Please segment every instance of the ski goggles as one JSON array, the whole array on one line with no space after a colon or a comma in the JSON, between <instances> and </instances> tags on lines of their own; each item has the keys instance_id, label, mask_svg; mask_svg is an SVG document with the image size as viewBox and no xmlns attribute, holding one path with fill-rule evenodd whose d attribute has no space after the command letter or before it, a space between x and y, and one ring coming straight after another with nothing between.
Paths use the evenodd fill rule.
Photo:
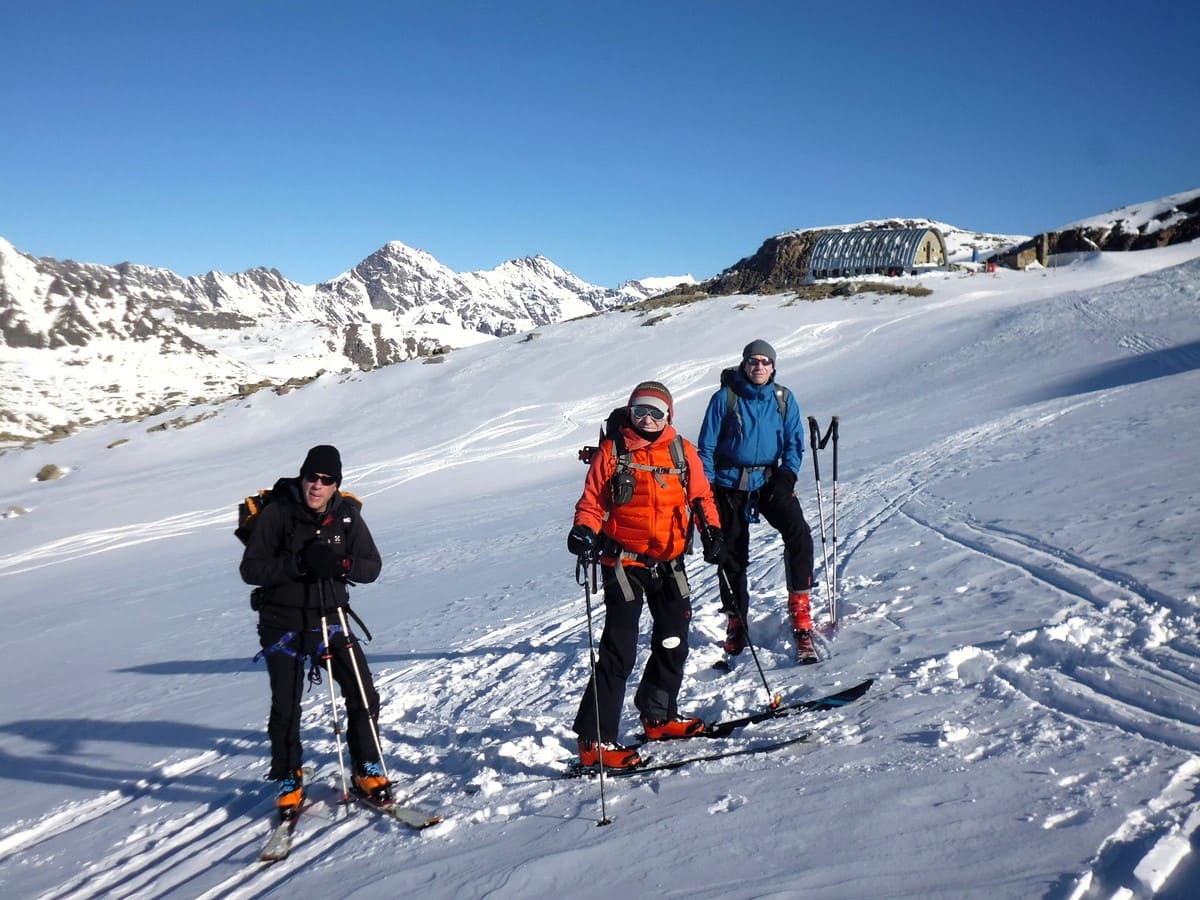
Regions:
<instances>
[{"instance_id":1,"label":"ski goggles","mask_svg":"<svg viewBox=\"0 0 1200 900\"><path fill-rule=\"evenodd\" d=\"M638 404L630 408L630 412L632 417L636 419L648 417L652 418L656 421L661 421L666 417L666 413L662 410L654 406Z\"/></svg>"},{"instance_id":2,"label":"ski goggles","mask_svg":"<svg viewBox=\"0 0 1200 900\"><path fill-rule=\"evenodd\" d=\"M332 476L321 474L312 473L304 475L304 480L310 483L319 483L325 486L331 486L337 483L337 479Z\"/></svg>"}]
</instances>

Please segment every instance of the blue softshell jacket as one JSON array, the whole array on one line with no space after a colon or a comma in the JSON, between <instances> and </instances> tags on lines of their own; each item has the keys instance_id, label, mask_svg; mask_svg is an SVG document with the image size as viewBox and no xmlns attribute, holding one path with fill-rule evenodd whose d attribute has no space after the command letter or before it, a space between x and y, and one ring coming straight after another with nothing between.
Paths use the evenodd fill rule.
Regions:
<instances>
[{"instance_id":1,"label":"blue softshell jacket","mask_svg":"<svg viewBox=\"0 0 1200 900\"><path fill-rule=\"evenodd\" d=\"M722 387L710 398L700 430L697 447L706 475L714 487L737 489L745 470L749 468L746 491L758 490L769 479L769 472L760 467L783 466L799 476L804 451L801 412L793 394L787 388L787 405L785 417L781 419L775 395L774 375L765 385L754 385L747 380L740 366L730 382L736 396L735 413L727 415L726 388Z\"/></svg>"}]
</instances>

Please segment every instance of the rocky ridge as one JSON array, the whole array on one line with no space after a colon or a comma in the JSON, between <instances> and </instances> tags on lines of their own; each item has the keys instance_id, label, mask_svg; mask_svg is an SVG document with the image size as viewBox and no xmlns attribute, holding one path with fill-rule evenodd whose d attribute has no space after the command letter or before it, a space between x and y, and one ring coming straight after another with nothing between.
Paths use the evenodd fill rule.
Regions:
<instances>
[{"instance_id":1,"label":"rocky ridge","mask_svg":"<svg viewBox=\"0 0 1200 900\"><path fill-rule=\"evenodd\" d=\"M275 269L259 268L232 275L218 272L191 277L128 262L113 266L32 257L0 239L0 440L10 442L46 437L106 419L139 417L186 405L236 397L266 386L284 389L326 373L373 369L644 299L651 291L634 281L612 290L585 282L541 256L512 260L488 272L455 273L427 253L392 241L337 278L314 286L294 282Z\"/></svg>"}]
</instances>

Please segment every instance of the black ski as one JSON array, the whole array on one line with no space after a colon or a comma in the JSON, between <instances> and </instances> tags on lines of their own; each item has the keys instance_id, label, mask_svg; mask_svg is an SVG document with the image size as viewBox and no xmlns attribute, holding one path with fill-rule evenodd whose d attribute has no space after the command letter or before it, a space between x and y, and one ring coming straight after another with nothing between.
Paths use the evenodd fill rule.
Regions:
<instances>
[{"instance_id":1,"label":"black ski","mask_svg":"<svg viewBox=\"0 0 1200 900\"><path fill-rule=\"evenodd\" d=\"M862 697L874 682L872 678L839 692L822 697L783 705L756 713L711 724L698 736L718 738L727 736L735 730L750 724L799 714L808 711L827 711L839 708Z\"/></svg>"},{"instance_id":2,"label":"black ski","mask_svg":"<svg viewBox=\"0 0 1200 900\"><path fill-rule=\"evenodd\" d=\"M619 769L605 768L605 777L626 777L636 775L677 769L690 764L718 760L745 755L769 752L806 742L811 738L811 733L806 733L800 735L772 742L686 757L662 762L655 762L651 759L643 758L643 763L636 767ZM570 765L563 777L574 778L598 775L598 767L583 766L577 760Z\"/></svg>"}]
</instances>

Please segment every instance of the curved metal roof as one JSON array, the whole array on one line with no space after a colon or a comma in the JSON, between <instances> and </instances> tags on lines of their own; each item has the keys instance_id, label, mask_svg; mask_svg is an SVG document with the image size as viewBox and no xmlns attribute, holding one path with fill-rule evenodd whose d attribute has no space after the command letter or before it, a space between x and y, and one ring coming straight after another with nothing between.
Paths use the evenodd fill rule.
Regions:
<instances>
[{"instance_id":1,"label":"curved metal roof","mask_svg":"<svg viewBox=\"0 0 1200 900\"><path fill-rule=\"evenodd\" d=\"M939 231L929 228L905 228L901 229L880 229L824 232L816 241L811 252L809 268L810 273L833 270L870 271L895 268L909 270L916 265L915 256L928 234L934 235L942 252L942 260L946 259L945 245Z\"/></svg>"}]
</instances>

